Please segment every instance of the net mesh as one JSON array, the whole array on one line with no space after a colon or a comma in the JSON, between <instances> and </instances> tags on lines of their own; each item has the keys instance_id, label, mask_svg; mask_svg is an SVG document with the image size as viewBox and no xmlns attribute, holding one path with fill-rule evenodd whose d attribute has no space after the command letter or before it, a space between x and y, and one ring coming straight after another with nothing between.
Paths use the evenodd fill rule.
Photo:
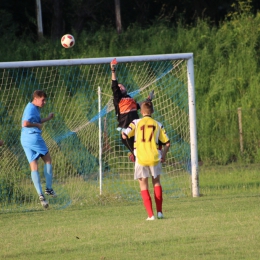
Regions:
<instances>
[{"instance_id":1,"label":"net mesh","mask_svg":"<svg viewBox=\"0 0 260 260\"><path fill-rule=\"evenodd\" d=\"M53 119L44 124L42 135L49 149L52 159L54 180L53 187L58 196L57 198L48 198L51 207L55 209L64 208L71 204L95 204L120 200L133 200L140 199L139 184L133 179L134 165L128 158L128 149L121 143L120 132L116 130L117 122L112 100L111 81L111 73L109 63L66 66L55 66L0 69L0 82L1 86L0 99L0 138L6 143L0 149L0 210L4 211L17 210L36 210L41 208L37 194L31 180L30 169L20 142L21 119L24 108L32 99L32 93L37 89L43 90L49 95L45 107L41 109L41 118L46 117L51 111L56 115ZM119 63L117 70L118 81L125 85L130 95L140 102L146 99L153 89L155 96L153 100L154 110L153 118L163 124L171 141L171 146L167 156L167 160L163 167L163 173L161 180L164 196L175 197L185 196L190 193L190 143L187 84L187 68L186 59L173 60L130 62ZM101 117L102 149L102 183L100 183L99 144L99 121ZM43 189L45 189L45 181L43 171L43 162L39 159L39 168ZM98 111L98 87L101 87L102 109Z\"/></svg>"}]
</instances>

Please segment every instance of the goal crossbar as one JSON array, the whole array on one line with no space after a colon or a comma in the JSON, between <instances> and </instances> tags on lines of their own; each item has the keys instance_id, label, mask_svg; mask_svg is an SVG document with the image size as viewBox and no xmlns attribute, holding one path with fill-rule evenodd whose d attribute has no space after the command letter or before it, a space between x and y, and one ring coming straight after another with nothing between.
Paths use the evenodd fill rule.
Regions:
<instances>
[{"instance_id":1,"label":"goal crossbar","mask_svg":"<svg viewBox=\"0 0 260 260\"><path fill-rule=\"evenodd\" d=\"M27 61L5 62L0 62L0 69L15 68L24 68L37 67L60 66L65 66L82 65L105 64L110 63L113 57L105 57L103 58L92 58L72 59L50 60ZM185 53L181 54L172 54L154 55L132 56L127 56L117 57L117 61L120 63L129 62L136 62L151 61L174 60L182 59L187 60L193 58L193 53Z\"/></svg>"}]
</instances>

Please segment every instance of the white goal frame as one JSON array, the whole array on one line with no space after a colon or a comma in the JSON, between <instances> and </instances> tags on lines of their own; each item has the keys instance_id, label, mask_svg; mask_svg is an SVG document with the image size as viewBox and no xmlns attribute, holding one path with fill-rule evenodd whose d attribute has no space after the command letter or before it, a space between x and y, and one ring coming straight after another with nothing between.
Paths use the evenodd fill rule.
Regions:
<instances>
[{"instance_id":1,"label":"white goal frame","mask_svg":"<svg viewBox=\"0 0 260 260\"><path fill-rule=\"evenodd\" d=\"M197 136L196 122L195 93L194 70L193 57L193 53L182 53L178 54L169 54L153 55L131 56L127 56L117 57L117 61L120 63L129 62L158 61L167 60L176 60L178 59L187 60L187 68L188 90L189 117L190 137L191 164L191 191L193 197L199 197L199 182L198 159ZM109 64L114 57L107 57L105 58L96 58L74 59L48 60L36 61L4 62L0 62L0 69L17 68L42 67L53 66L65 66L80 65L103 64ZM102 178L100 178L100 195L102 192ZM102 172L100 172L100 176L102 176ZM100 88L98 91L100 95ZM101 154L99 159L101 160ZM100 143L101 146L101 140Z\"/></svg>"}]
</instances>

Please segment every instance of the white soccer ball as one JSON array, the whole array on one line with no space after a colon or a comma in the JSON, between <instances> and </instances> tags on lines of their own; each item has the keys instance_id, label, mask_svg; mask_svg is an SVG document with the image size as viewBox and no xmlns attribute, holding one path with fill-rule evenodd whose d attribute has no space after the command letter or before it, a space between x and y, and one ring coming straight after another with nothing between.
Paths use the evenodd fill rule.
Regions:
<instances>
[{"instance_id":1,"label":"white soccer ball","mask_svg":"<svg viewBox=\"0 0 260 260\"><path fill-rule=\"evenodd\" d=\"M75 44L75 40L73 36L74 35L69 34L65 34L67 35L62 36L61 41L61 45L65 48L70 48L74 46Z\"/></svg>"}]
</instances>

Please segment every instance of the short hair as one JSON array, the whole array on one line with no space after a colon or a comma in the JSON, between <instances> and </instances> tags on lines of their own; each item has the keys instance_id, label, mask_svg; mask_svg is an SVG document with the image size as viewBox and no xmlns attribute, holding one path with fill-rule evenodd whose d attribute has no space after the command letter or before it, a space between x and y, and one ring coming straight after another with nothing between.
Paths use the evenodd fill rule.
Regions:
<instances>
[{"instance_id":1,"label":"short hair","mask_svg":"<svg viewBox=\"0 0 260 260\"><path fill-rule=\"evenodd\" d=\"M141 105L141 109L142 113L149 115L150 115L154 112L153 105L151 101L144 101Z\"/></svg>"},{"instance_id":2,"label":"short hair","mask_svg":"<svg viewBox=\"0 0 260 260\"><path fill-rule=\"evenodd\" d=\"M33 99L36 98L40 97L44 97L47 98L47 94L42 90L35 90L33 93Z\"/></svg>"}]
</instances>

